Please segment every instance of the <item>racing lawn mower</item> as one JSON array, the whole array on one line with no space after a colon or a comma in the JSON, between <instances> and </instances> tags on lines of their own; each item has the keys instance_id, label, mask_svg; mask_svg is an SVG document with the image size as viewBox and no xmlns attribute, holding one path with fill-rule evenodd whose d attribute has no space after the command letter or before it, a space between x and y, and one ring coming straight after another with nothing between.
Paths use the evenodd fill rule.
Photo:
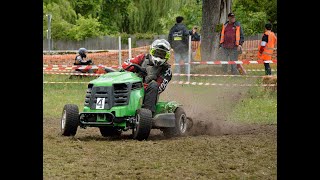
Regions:
<instances>
[{"instance_id":1,"label":"racing lawn mower","mask_svg":"<svg viewBox=\"0 0 320 180\"><path fill-rule=\"evenodd\" d=\"M187 135L193 124L192 119L187 116L181 104L174 101L167 102L157 101L155 115L148 109L143 108L144 90L142 74L146 72L138 65L136 64L131 64L124 71L133 66L137 72L123 71L117 71L111 68L104 68L107 73L89 82L87 91L85 97L83 112L79 113L79 109L77 105L73 104L66 104L63 109L61 121L61 135L66 136L75 136L79 125L80 128L94 127L98 127L102 136L107 137L120 136L123 131L132 130L132 139L141 140L146 140L149 136L151 129L160 129L166 137L181 136Z\"/></svg>"}]
</instances>

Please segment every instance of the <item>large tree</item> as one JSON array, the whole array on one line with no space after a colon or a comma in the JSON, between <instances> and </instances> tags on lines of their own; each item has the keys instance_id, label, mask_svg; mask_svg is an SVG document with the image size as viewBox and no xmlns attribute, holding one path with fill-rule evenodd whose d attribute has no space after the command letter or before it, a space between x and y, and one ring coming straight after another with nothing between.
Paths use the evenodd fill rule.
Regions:
<instances>
[{"instance_id":1,"label":"large tree","mask_svg":"<svg viewBox=\"0 0 320 180\"><path fill-rule=\"evenodd\" d=\"M201 50L201 57L202 61L210 61L215 59L218 52L219 43L220 37L221 25L226 22L227 18L227 14L231 12L231 6L232 0L203 0L202 9L202 27Z\"/></svg>"}]
</instances>

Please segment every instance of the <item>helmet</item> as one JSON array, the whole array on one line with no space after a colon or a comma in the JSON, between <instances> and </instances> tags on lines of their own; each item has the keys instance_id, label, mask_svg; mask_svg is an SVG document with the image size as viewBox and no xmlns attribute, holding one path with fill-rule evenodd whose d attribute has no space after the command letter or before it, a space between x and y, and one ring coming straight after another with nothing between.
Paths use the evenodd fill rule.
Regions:
<instances>
[{"instance_id":1,"label":"helmet","mask_svg":"<svg viewBox=\"0 0 320 180\"><path fill-rule=\"evenodd\" d=\"M78 51L78 52L81 56L82 57L86 57L86 53L88 52L86 48L80 48Z\"/></svg>"},{"instance_id":2,"label":"helmet","mask_svg":"<svg viewBox=\"0 0 320 180\"><path fill-rule=\"evenodd\" d=\"M160 66L166 62L170 57L170 51L171 47L169 42L164 39L156 39L151 45L150 50L151 60L155 66Z\"/></svg>"}]
</instances>

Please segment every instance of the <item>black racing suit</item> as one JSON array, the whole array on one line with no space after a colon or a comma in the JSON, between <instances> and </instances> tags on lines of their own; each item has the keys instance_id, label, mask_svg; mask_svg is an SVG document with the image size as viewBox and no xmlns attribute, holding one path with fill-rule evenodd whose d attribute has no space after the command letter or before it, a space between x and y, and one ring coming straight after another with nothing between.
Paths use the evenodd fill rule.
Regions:
<instances>
[{"instance_id":1,"label":"black racing suit","mask_svg":"<svg viewBox=\"0 0 320 180\"><path fill-rule=\"evenodd\" d=\"M143 76L143 80L145 92L143 107L152 111L153 116L156 110L156 102L157 104L159 94L163 92L166 88L169 82L172 78L171 64L165 63L160 66L156 66L150 61L151 55L149 54L142 54L135 57L136 58L129 59L122 64L123 69L127 68L132 63L140 65L146 72L146 75ZM127 71L135 71L134 67L130 67Z\"/></svg>"}]
</instances>

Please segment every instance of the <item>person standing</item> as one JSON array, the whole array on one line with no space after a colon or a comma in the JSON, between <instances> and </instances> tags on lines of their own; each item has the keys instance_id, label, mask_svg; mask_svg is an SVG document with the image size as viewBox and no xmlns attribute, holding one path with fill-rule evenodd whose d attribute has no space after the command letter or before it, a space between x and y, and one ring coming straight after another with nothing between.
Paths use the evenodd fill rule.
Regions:
<instances>
[{"instance_id":1,"label":"person standing","mask_svg":"<svg viewBox=\"0 0 320 180\"><path fill-rule=\"evenodd\" d=\"M267 23L266 25L265 23L265 31L262 38L261 42L259 43L258 50L258 55L257 55L259 60L267 61L271 60L274 49L275 46L277 42L277 38L273 32L271 31L272 29L272 25L271 23ZM265 74L267 75L271 75L271 71L270 64L268 63L264 63L265 70Z\"/></svg>"},{"instance_id":2,"label":"person standing","mask_svg":"<svg viewBox=\"0 0 320 180\"><path fill-rule=\"evenodd\" d=\"M243 30L240 24L240 22L236 21L234 13L229 13L228 16L228 20L222 27L220 41L220 45L222 52L222 59L223 61L227 61L231 60L232 61L236 61L238 60L238 56L242 51L242 44L244 43L244 39ZM240 74L237 70L237 65L235 64L231 64L231 73L234 74ZM222 64L222 69L224 73L227 73L228 69L228 65L224 64Z\"/></svg>"},{"instance_id":3,"label":"person standing","mask_svg":"<svg viewBox=\"0 0 320 180\"><path fill-rule=\"evenodd\" d=\"M180 61L183 61L185 64L185 74L189 73L188 72L187 65L186 63L188 63L188 42L189 32L187 28L182 22L184 18L182 16L178 16L177 18L176 16L176 24L171 28L168 36L168 40L174 52L174 54L175 64L180 64ZM175 65L174 71L174 73L179 73L180 75L180 65Z\"/></svg>"},{"instance_id":4,"label":"person standing","mask_svg":"<svg viewBox=\"0 0 320 180\"><path fill-rule=\"evenodd\" d=\"M189 31L189 33L191 36L191 44L192 56L192 60L194 59L196 52L196 51L199 47L200 43L200 36L197 31L198 29L195 25L191 31Z\"/></svg>"}]
</instances>

